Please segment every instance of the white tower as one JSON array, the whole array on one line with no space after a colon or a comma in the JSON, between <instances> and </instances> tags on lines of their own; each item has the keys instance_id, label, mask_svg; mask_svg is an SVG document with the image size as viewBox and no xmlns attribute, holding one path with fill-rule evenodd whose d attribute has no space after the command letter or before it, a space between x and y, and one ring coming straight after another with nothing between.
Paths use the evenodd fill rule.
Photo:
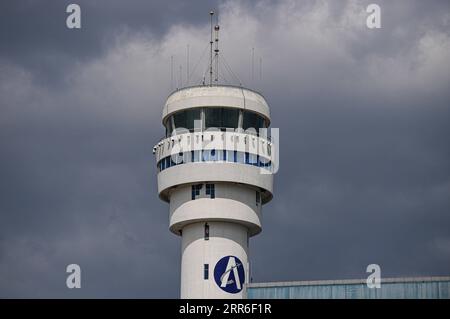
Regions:
<instances>
[{"instance_id":1,"label":"white tower","mask_svg":"<svg viewBox=\"0 0 450 319\"><path fill-rule=\"evenodd\" d=\"M181 298L246 298L245 283L249 283L249 238L261 232L261 206L272 199L273 187L273 172L277 153L265 132L270 123L269 108L264 98L254 91L238 87L215 85L209 86L188 87L177 91L169 96L163 110L162 122L166 129L166 137L154 147L158 171L157 177L159 197L163 200L169 202L169 217L170 231L182 237L181 284Z\"/></svg>"},{"instance_id":2,"label":"white tower","mask_svg":"<svg viewBox=\"0 0 450 319\"><path fill-rule=\"evenodd\" d=\"M166 129L166 136L154 148L158 172L157 176L159 197L169 203L169 227L172 232L182 237L181 282L181 298L246 298L246 283L250 281L249 252L249 238L261 232L262 206L273 198L273 174L276 170L277 151L267 134L270 121L269 107L262 95L254 91L240 87L218 85L218 25L214 28L216 32L215 61L215 77L213 77L213 58L212 15L211 11L211 52L209 85L187 87L176 91L169 96L163 109L162 122Z\"/></svg>"}]
</instances>

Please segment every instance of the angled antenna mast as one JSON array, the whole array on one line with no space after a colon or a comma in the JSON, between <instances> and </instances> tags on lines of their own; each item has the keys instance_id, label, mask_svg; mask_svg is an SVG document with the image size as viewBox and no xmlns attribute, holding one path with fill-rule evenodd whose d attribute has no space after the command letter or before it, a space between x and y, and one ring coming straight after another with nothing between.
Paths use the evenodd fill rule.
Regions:
<instances>
[{"instance_id":1,"label":"angled antenna mast","mask_svg":"<svg viewBox=\"0 0 450 319\"><path fill-rule=\"evenodd\" d=\"M219 41L218 35L219 37L219 30L220 28L218 24L216 24L214 28L215 32L215 73L215 80L214 78L215 84L218 84L219 70L219 49L218 45Z\"/></svg>"},{"instance_id":2,"label":"angled antenna mast","mask_svg":"<svg viewBox=\"0 0 450 319\"><path fill-rule=\"evenodd\" d=\"M211 10L210 13L210 60L209 67L210 79L209 83L210 87L212 85L213 75L213 34L213 19L214 11Z\"/></svg>"},{"instance_id":3,"label":"angled antenna mast","mask_svg":"<svg viewBox=\"0 0 450 319\"><path fill-rule=\"evenodd\" d=\"M171 77L170 90L173 90L174 88L174 79L173 64L173 54L171 57L170 67Z\"/></svg>"},{"instance_id":4,"label":"angled antenna mast","mask_svg":"<svg viewBox=\"0 0 450 319\"><path fill-rule=\"evenodd\" d=\"M182 65L179 65L179 88L181 89L183 87L182 76Z\"/></svg>"},{"instance_id":5,"label":"angled antenna mast","mask_svg":"<svg viewBox=\"0 0 450 319\"><path fill-rule=\"evenodd\" d=\"M186 66L186 84L188 87L189 83L190 76L189 71L190 71L189 68L189 62L190 64L189 57L190 46L191 45L187 44L187 49Z\"/></svg>"},{"instance_id":6,"label":"angled antenna mast","mask_svg":"<svg viewBox=\"0 0 450 319\"><path fill-rule=\"evenodd\" d=\"M259 69L260 73L260 75L259 73L260 77L260 82L262 79L262 58L261 56L259 62L260 66L259 64L260 70Z\"/></svg>"},{"instance_id":7,"label":"angled antenna mast","mask_svg":"<svg viewBox=\"0 0 450 319\"><path fill-rule=\"evenodd\" d=\"M252 82L254 82L254 47L252 47L251 63L251 78ZM254 86L254 83L252 83L253 84Z\"/></svg>"}]
</instances>

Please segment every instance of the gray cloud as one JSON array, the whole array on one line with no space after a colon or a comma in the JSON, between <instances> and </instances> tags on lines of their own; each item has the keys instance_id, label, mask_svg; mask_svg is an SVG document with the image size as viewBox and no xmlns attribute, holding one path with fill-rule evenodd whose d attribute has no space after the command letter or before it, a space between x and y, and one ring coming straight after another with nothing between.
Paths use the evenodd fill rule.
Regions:
<instances>
[{"instance_id":1,"label":"gray cloud","mask_svg":"<svg viewBox=\"0 0 450 319\"><path fill-rule=\"evenodd\" d=\"M381 1L383 29L370 31L364 26L366 1L318 1L248 2L230 1L219 3L223 54L245 85L262 91L271 105L272 125L280 128L280 170L276 178L274 200L264 207L264 232L251 240L252 273L254 281L361 278L368 263L380 263L383 276L448 275L450 232L450 204L449 91L450 13L447 1ZM65 29L65 3L27 2L2 3L0 10L0 130L0 196L0 297L177 297L179 281L179 239L168 232L167 205L157 198L154 159L150 150L163 134L159 116L170 87L169 60L174 54L176 66L184 64L186 45L190 44L192 69L208 40L208 2L186 6L185 2L81 2L84 26L80 32ZM65 287L65 265L79 262L83 272L83 289L72 292ZM263 58L263 78L251 79L251 47ZM190 84L201 82L204 63L199 64Z\"/></svg>"}]
</instances>

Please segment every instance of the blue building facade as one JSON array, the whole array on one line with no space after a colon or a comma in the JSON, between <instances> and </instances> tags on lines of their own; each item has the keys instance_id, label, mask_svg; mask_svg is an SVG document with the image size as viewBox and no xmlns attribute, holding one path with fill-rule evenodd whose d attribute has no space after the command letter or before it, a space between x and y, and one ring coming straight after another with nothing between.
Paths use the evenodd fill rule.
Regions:
<instances>
[{"instance_id":1,"label":"blue building facade","mask_svg":"<svg viewBox=\"0 0 450 319\"><path fill-rule=\"evenodd\" d=\"M397 278L381 279L381 288L369 288L366 283L366 280L346 280L324 281L305 281L262 283L250 283L247 287L247 294L249 299L450 299L450 277L429 277L407 278Z\"/></svg>"}]
</instances>

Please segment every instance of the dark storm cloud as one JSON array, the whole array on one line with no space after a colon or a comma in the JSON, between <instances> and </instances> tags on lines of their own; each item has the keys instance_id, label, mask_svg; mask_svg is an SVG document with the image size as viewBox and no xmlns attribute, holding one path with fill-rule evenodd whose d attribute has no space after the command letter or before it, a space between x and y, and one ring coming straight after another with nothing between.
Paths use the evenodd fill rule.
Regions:
<instances>
[{"instance_id":1,"label":"dark storm cloud","mask_svg":"<svg viewBox=\"0 0 450 319\"><path fill-rule=\"evenodd\" d=\"M134 32L144 30L151 32L154 36L162 36L174 23L199 25L204 20L204 16L209 10L210 1L196 1L196 5L183 1L151 1L137 0L130 2L115 0L105 2L99 1L76 1L82 9L82 29L74 31L65 28L66 19L68 15L65 11L71 1L61 1L42 0L38 1L4 1L1 6L0 21L2 41L0 45L0 49L9 56L18 55L31 55L35 53L47 53L51 52L62 53L80 58L86 56L98 56L104 53L103 49L108 49L102 46L105 36L109 38L112 34L125 28Z\"/></svg>"},{"instance_id":2,"label":"dark storm cloud","mask_svg":"<svg viewBox=\"0 0 450 319\"><path fill-rule=\"evenodd\" d=\"M263 92L271 106L272 124L280 129L280 170L275 179L275 199L264 208L264 232L251 240L252 273L254 281L362 278L369 263L379 263L384 276L447 275L450 262L450 206L449 91L450 13L448 1L381 1L383 29L370 31L364 26L368 1L322 1L244 2L232 1L219 4L222 28L222 51L244 83ZM168 232L167 205L157 198L152 146L161 138L160 112L170 86L169 57L174 54L177 65L185 62L186 43L191 45L193 66L208 40L208 2L166 1L78 1L82 8L82 30L65 29L65 7L69 1L3 1L0 12L0 148L0 297L177 297L179 281L179 239ZM65 288L65 267L70 263L80 263L83 274L82 289L74 291ZM250 69L251 46L263 60L263 78L252 81ZM195 72L195 81L201 78L203 70Z\"/></svg>"},{"instance_id":3,"label":"dark storm cloud","mask_svg":"<svg viewBox=\"0 0 450 319\"><path fill-rule=\"evenodd\" d=\"M129 2L120 0L100 1L81 0L76 2L82 9L82 29L74 31L65 27L67 15L66 7L74 1L55 1L47 0L31 1L4 1L0 6L0 51L4 57L33 69L43 79L51 81L78 63L82 63L89 59L101 56L112 46L116 33L124 33L147 32L156 38L163 36L174 23L196 25L202 23L212 1L196 1L195 5L187 1L156 1L136 0Z\"/></svg>"}]
</instances>

